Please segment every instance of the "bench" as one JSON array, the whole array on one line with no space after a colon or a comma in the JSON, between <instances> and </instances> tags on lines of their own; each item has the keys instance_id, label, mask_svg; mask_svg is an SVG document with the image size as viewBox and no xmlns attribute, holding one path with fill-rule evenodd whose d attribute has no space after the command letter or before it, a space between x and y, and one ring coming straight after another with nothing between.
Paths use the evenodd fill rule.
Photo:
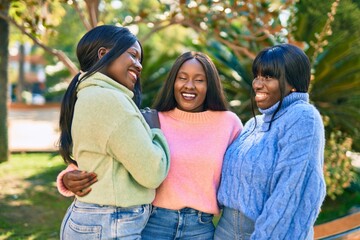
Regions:
<instances>
[{"instance_id":1,"label":"bench","mask_svg":"<svg viewBox=\"0 0 360 240\"><path fill-rule=\"evenodd\" d=\"M314 239L317 240L355 240L360 239L360 212L359 212L340 218L336 219L332 221L314 226Z\"/></svg>"}]
</instances>

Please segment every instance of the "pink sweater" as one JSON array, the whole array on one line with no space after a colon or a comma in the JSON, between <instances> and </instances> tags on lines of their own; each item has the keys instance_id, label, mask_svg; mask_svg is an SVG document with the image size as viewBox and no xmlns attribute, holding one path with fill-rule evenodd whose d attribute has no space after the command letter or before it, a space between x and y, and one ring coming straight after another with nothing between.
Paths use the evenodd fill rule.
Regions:
<instances>
[{"instance_id":1,"label":"pink sweater","mask_svg":"<svg viewBox=\"0 0 360 240\"><path fill-rule=\"evenodd\" d=\"M217 202L217 191L219 184L223 159L226 149L242 129L242 124L239 118L233 113L229 111L208 111L196 113L185 112L177 109L171 111L159 113L161 128L166 138L170 148L171 160L169 174L157 190L155 199L153 205L164 208L176 210L186 207L193 208L205 212L215 214L219 214L220 211Z\"/></svg>"},{"instance_id":2,"label":"pink sweater","mask_svg":"<svg viewBox=\"0 0 360 240\"><path fill-rule=\"evenodd\" d=\"M225 152L227 148L240 132L243 126L239 118L233 113L229 111L208 111L196 113L185 112L175 108L174 110L159 113L161 128L166 138L170 148L170 169L167 177L157 190L155 199L153 205L164 208L176 210L186 207L193 208L205 212L219 215L220 211L217 202L217 191L219 184L222 165ZM74 195L66 189L62 182L62 178L65 173L72 170L77 166L70 166L58 175L57 184L60 193L67 196Z\"/></svg>"}]
</instances>

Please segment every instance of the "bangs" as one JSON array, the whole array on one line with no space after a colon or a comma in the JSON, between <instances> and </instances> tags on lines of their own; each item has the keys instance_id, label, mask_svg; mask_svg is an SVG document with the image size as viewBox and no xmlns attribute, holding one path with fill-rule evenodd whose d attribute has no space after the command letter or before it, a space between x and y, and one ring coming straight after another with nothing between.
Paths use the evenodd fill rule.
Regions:
<instances>
[{"instance_id":1,"label":"bangs","mask_svg":"<svg viewBox=\"0 0 360 240\"><path fill-rule=\"evenodd\" d=\"M275 49L271 49L273 50L263 52L257 56L253 63L252 70L254 77L259 76L268 76L273 78L280 79L282 70L281 65L283 61L282 62L280 58L279 60L279 55L277 54Z\"/></svg>"}]
</instances>

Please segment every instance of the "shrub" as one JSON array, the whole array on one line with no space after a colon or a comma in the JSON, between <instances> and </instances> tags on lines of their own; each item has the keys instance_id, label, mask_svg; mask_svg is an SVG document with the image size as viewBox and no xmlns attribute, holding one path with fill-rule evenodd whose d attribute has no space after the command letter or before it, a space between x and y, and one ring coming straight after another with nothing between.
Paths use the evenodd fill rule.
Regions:
<instances>
[{"instance_id":1,"label":"shrub","mask_svg":"<svg viewBox=\"0 0 360 240\"><path fill-rule=\"evenodd\" d=\"M331 133L327 141L325 149L325 158L324 171L325 179L327 186L327 194L331 199L335 199L339 195L343 193L345 188L349 187L352 181L355 177L355 172L352 166L350 157L346 154L350 149L351 151L352 139L347 137L340 131L336 131Z\"/></svg>"}]
</instances>

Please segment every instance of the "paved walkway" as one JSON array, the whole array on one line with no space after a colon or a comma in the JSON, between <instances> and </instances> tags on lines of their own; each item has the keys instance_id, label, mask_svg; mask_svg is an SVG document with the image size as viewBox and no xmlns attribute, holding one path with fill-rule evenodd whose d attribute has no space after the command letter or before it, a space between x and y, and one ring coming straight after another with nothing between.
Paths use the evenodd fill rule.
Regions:
<instances>
[{"instance_id":1,"label":"paved walkway","mask_svg":"<svg viewBox=\"0 0 360 240\"><path fill-rule=\"evenodd\" d=\"M9 120L8 124L9 128L8 130L9 138L9 148L11 152L50 152L57 151L57 143L59 136L59 130L58 125L60 109L58 105L51 105L46 107L42 106L18 106L10 107L8 112Z\"/></svg>"}]
</instances>

